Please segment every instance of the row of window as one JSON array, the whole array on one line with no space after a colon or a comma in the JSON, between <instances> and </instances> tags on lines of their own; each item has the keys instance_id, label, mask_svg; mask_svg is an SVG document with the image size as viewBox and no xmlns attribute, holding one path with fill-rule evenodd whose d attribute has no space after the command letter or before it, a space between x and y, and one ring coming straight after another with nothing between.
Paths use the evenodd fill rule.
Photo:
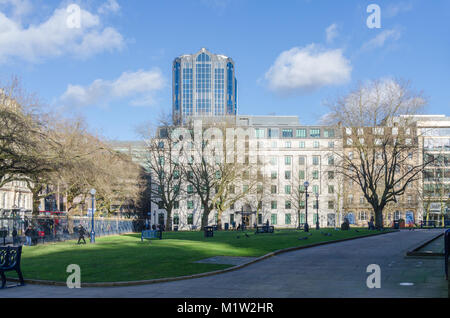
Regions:
<instances>
[{"instance_id":1,"label":"row of window","mask_svg":"<svg viewBox=\"0 0 450 318\"><path fill-rule=\"evenodd\" d=\"M313 156L312 155L311 160L312 165L319 165L321 156ZM301 165L305 165L307 160L307 156L298 156L298 164ZM290 165L292 164L293 156L284 156L284 164L286 165ZM269 161L271 165L277 165L278 161L278 157L274 156L275 157L270 157ZM328 163L328 165L334 165L335 163L334 156L329 156L327 157ZM262 158L259 158L260 161L262 161Z\"/></svg>"},{"instance_id":2,"label":"row of window","mask_svg":"<svg viewBox=\"0 0 450 318\"><path fill-rule=\"evenodd\" d=\"M360 136L364 135L364 128L353 128L347 127L346 129L345 127L346 135L351 135L356 132L356 135ZM365 130L369 133L367 130L371 129L370 133L374 135L384 135L385 131L384 127L374 127L370 128L370 127ZM390 133L393 135L398 135L399 131L399 127L392 127ZM405 135L411 135L411 128L404 128L403 131Z\"/></svg>"},{"instance_id":3,"label":"row of window","mask_svg":"<svg viewBox=\"0 0 450 318\"><path fill-rule=\"evenodd\" d=\"M281 137L286 138L307 138L308 136L312 138L319 138L322 136L325 138L335 138L335 133L334 129L327 129L313 128L309 128L309 135L307 128L300 128L296 129L288 128L281 128ZM268 138L280 138L280 128L255 128L255 138L266 138L266 133Z\"/></svg>"},{"instance_id":4,"label":"row of window","mask_svg":"<svg viewBox=\"0 0 450 318\"><path fill-rule=\"evenodd\" d=\"M285 200L284 203L284 209L292 209L292 201L290 200ZM187 202L187 209L190 210L194 209L195 202L191 200L185 202ZM270 203L271 209L278 209L278 201L273 199ZM327 205L328 209L334 209L335 205L335 201L333 200L329 200ZM318 204L317 200L312 200L313 207L314 209L318 209ZM175 209L179 209L180 208L179 203L179 201L175 201L174 204L173 208ZM305 208L305 201L301 200L300 204L300 208L303 209ZM258 201L258 209L262 209L262 201ZM162 202L159 202L158 207L160 209L164 209L163 204ZM230 207L230 211L235 209L235 205L233 203Z\"/></svg>"},{"instance_id":5,"label":"row of window","mask_svg":"<svg viewBox=\"0 0 450 318\"><path fill-rule=\"evenodd\" d=\"M312 179L315 180L319 180L320 174L321 173L317 170L313 170L312 173ZM291 180L292 171L285 171L284 175L284 179L287 180ZM334 180L335 175L334 171L327 171L328 180ZM305 180L305 170L299 170L299 174L298 176L300 180ZM278 174L276 171L272 171L271 174L271 179L274 180L278 178Z\"/></svg>"},{"instance_id":6,"label":"row of window","mask_svg":"<svg viewBox=\"0 0 450 318\"><path fill-rule=\"evenodd\" d=\"M270 215L270 224L274 225L278 225L279 214L273 213L271 214ZM284 225L291 225L292 223L292 214L290 213L285 213L284 216ZM179 225L180 223L180 218L179 214L175 213L173 219L173 224L175 225ZM192 213L191 213L187 215L187 224L189 225L193 225L194 217ZM300 223L305 223L305 213L300 213ZM262 224L266 222L262 219L262 214L258 214L258 224ZM230 222L232 225L235 221L235 219L234 214L230 214ZM313 223L317 223L317 214L313 214ZM216 224L218 220L218 217L216 213L215 218ZM328 224L329 226L332 224Z\"/></svg>"},{"instance_id":7,"label":"row of window","mask_svg":"<svg viewBox=\"0 0 450 318\"><path fill-rule=\"evenodd\" d=\"M311 146L315 149L320 149L321 145L320 141L313 141ZM289 149L293 147L291 141L285 141L284 144L284 148ZM298 148L302 149L306 148L306 142L304 141L299 141L298 144ZM270 144L270 149L277 149L278 145L277 141L272 141ZM257 143L257 148L261 149L265 148L263 142L259 141ZM328 144L328 148L332 149L336 146L335 145L334 141L329 141Z\"/></svg>"}]
</instances>

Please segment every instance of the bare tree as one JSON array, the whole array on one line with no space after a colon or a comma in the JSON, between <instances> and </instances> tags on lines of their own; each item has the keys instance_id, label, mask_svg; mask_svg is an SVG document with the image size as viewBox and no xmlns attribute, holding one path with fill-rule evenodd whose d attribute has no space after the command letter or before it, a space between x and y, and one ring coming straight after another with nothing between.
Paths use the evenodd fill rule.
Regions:
<instances>
[{"instance_id":1,"label":"bare tree","mask_svg":"<svg viewBox=\"0 0 450 318\"><path fill-rule=\"evenodd\" d=\"M330 112L327 117L330 124L343 126L343 135L344 148L343 152L336 152L338 170L346 179L350 179L358 184L365 198L374 211L376 227L383 227L383 210L389 202L397 202L397 198L405 193L408 184L418 180L423 169L433 161L420 158L420 153L417 142L417 132L414 122L414 116L426 103L422 95L411 90L409 83L392 80L374 81L360 86L345 96L330 104Z\"/></svg>"},{"instance_id":2,"label":"bare tree","mask_svg":"<svg viewBox=\"0 0 450 318\"><path fill-rule=\"evenodd\" d=\"M167 215L166 222L166 229L171 230L172 226L173 211L176 203L184 192L182 190L182 169L179 162L177 153L174 148L180 140L172 133L174 126L167 116L161 115L157 127L148 126L151 129L141 129L141 135L145 138L146 144L146 150L145 167L148 174L149 181L148 189L150 200L166 211Z\"/></svg>"},{"instance_id":3,"label":"bare tree","mask_svg":"<svg viewBox=\"0 0 450 318\"><path fill-rule=\"evenodd\" d=\"M215 123L199 128L192 125L188 124L187 128L194 132L190 141L184 142L182 154L183 162L181 166L183 170L183 174L186 184L193 188L201 203L203 211L201 224L202 228L208 225L210 215L213 210L217 211L218 215L218 225L221 226L222 220L222 213L231 207L234 203L250 194L254 190L256 183L254 164L250 163L248 156L243 156L244 160L238 159L239 155L248 152L241 149L237 150L238 144L236 138L230 141L226 140L226 133L228 129L235 129L235 124L225 121L219 123Z\"/></svg>"},{"instance_id":4,"label":"bare tree","mask_svg":"<svg viewBox=\"0 0 450 318\"><path fill-rule=\"evenodd\" d=\"M34 96L26 93L21 87L17 79L13 79L11 83L0 88L0 187L11 181L20 179L27 175L51 172L53 168L51 154L45 152L42 146L50 143L45 132L45 127L41 121L41 114L36 111L38 102Z\"/></svg>"},{"instance_id":5,"label":"bare tree","mask_svg":"<svg viewBox=\"0 0 450 318\"><path fill-rule=\"evenodd\" d=\"M305 191L303 183L304 183L304 178L300 178L300 176L294 175L293 178L292 193L291 191L290 197L292 206L297 212L297 226L300 227L301 215L301 210L305 210Z\"/></svg>"}]
</instances>

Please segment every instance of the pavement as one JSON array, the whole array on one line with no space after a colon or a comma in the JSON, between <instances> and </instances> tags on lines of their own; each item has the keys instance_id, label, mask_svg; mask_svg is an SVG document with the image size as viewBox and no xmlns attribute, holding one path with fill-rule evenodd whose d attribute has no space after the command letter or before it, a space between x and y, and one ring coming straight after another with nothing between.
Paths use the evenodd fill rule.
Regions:
<instances>
[{"instance_id":1,"label":"pavement","mask_svg":"<svg viewBox=\"0 0 450 318\"><path fill-rule=\"evenodd\" d=\"M440 229L425 230L402 231L304 249L277 255L239 270L201 278L147 285L120 287L107 287L71 289L64 287L31 285L0 290L0 298L17 297L36 298L89 298L93 297L146 298L266 298L307 298L311 297L328 298L357 297L371 298L384 297L392 298L401 297L407 298L416 297L448 298L448 283L445 279L443 259L436 258L430 259L405 257L405 253L444 231ZM369 264L378 264L381 271L381 288L368 288L366 282L371 272L366 272Z\"/></svg>"}]
</instances>

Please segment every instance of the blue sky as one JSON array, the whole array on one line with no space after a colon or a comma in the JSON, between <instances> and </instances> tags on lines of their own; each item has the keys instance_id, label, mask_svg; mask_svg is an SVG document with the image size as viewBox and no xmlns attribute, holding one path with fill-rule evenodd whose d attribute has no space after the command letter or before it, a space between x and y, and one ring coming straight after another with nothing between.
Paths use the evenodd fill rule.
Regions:
<instances>
[{"instance_id":1,"label":"blue sky","mask_svg":"<svg viewBox=\"0 0 450 318\"><path fill-rule=\"evenodd\" d=\"M450 1L393 0L389 1L341 1L299 0L295 1L243 0L126 0L45 1L41 0L0 0L0 81L5 82L13 75L17 75L26 89L37 93L46 104L55 109L71 115L81 114L86 118L91 128L108 138L124 140L137 139L135 128L143 123L156 119L162 111L171 112L171 63L176 56L194 53L204 46L214 53L230 56L235 60L238 85L238 108L240 114L269 115L298 115L302 124L315 124L327 111L323 101L345 93L361 81L392 77L411 80L413 88L423 91L430 101L426 113L450 115ZM381 28L368 28L366 21L371 13L366 12L367 6L374 3L381 7ZM69 28L67 7L74 3L81 8L80 28Z\"/></svg>"}]
</instances>

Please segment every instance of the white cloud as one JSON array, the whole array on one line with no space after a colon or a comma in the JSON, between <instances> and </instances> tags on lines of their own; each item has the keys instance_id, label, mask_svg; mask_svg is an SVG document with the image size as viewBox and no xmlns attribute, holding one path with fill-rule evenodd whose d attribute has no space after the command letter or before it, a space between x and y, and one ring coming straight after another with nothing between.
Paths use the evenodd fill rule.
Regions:
<instances>
[{"instance_id":1,"label":"white cloud","mask_svg":"<svg viewBox=\"0 0 450 318\"><path fill-rule=\"evenodd\" d=\"M338 30L337 24L333 24L326 28L326 39L327 43L331 43L338 35Z\"/></svg>"},{"instance_id":2,"label":"white cloud","mask_svg":"<svg viewBox=\"0 0 450 318\"><path fill-rule=\"evenodd\" d=\"M68 55L81 58L86 58L105 51L119 50L124 47L124 40L122 35L118 31L111 27L106 27L102 26L100 16L93 14L88 11L81 9L81 28L69 28L67 21L70 15L65 8L57 8L48 19L40 24L24 27L20 21L15 18L6 16L4 13L0 12L0 63L4 63L11 59L16 58L32 62L38 62L47 58L58 57L64 55Z\"/></svg>"},{"instance_id":3,"label":"white cloud","mask_svg":"<svg viewBox=\"0 0 450 318\"><path fill-rule=\"evenodd\" d=\"M401 32L397 29L389 29L383 31L376 36L370 40L363 44L362 49L372 49L384 46L386 42L391 40L394 41L398 40L401 36Z\"/></svg>"},{"instance_id":4,"label":"white cloud","mask_svg":"<svg viewBox=\"0 0 450 318\"><path fill-rule=\"evenodd\" d=\"M144 105L150 105L154 103L154 94L166 86L166 81L159 69L153 69L148 71L140 70L136 72L123 72L120 77L114 80L97 79L88 86L72 85L68 85L67 89L63 95L59 98L58 102L61 106L68 107L105 106L112 102L125 99L130 99L130 104L139 106Z\"/></svg>"},{"instance_id":5,"label":"white cloud","mask_svg":"<svg viewBox=\"0 0 450 318\"><path fill-rule=\"evenodd\" d=\"M0 0L0 8L4 7L5 8L11 8L12 15L14 19L19 20L24 16L28 15L32 10L33 7L30 1L31 0Z\"/></svg>"},{"instance_id":6,"label":"white cloud","mask_svg":"<svg viewBox=\"0 0 450 318\"><path fill-rule=\"evenodd\" d=\"M120 6L116 0L107 0L106 2L101 5L98 9L98 12L101 14L105 14L110 12L112 13L116 13L120 10Z\"/></svg>"},{"instance_id":7,"label":"white cloud","mask_svg":"<svg viewBox=\"0 0 450 318\"><path fill-rule=\"evenodd\" d=\"M281 53L265 75L266 80L268 80L269 88L273 91L284 94L297 93L304 94L328 85L336 85L345 83L350 80L352 68L349 61L343 55L341 49L329 50L323 50L319 48L314 43L302 48L295 47L287 51Z\"/></svg>"},{"instance_id":8,"label":"white cloud","mask_svg":"<svg viewBox=\"0 0 450 318\"><path fill-rule=\"evenodd\" d=\"M399 3L393 4L389 4L385 11L384 16L388 18L391 18L396 16L400 13L405 12L412 10L412 5L411 3L401 2Z\"/></svg>"}]
</instances>

